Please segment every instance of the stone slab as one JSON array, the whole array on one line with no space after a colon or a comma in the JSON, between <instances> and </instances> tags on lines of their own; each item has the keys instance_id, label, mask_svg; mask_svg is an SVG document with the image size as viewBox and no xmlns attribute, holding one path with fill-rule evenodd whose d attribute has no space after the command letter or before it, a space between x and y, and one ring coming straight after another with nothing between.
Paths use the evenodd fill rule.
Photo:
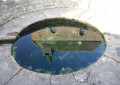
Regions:
<instances>
[{"instance_id":1,"label":"stone slab","mask_svg":"<svg viewBox=\"0 0 120 85\"><path fill-rule=\"evenodd\" d=\"M0 61L6 58L11 56L11 46L13 45L9 44L3 44L5 45L0 45Z\"/></svg>"},{"instance_id":2,"label":"stone slab","mask_svg":"<svg viewBox=\"0 0 120 85\"><path fill-rule=\"evenodd\" d=\"M74 80L73 75L69 74L65 74L67 75L55 75L57 76L52 75L51 80L51 85L77 85L77 81L75 81L75 78Z\"/></svg>"},{"instance_id":3,"label":"stone slab","mask_svg":"<svg viewBox=\"0 0 120 85\"><path fill-rule=\"evenodd\" d=\"M80 20L82 20L80 17L84 15L84 12L85 14L88 9L81 9L73 8L75 9L71 9L65 12L64 15L66 18L70 18Z\"/></svg>"},{"instance_id":4,"label":"stone slab","mask_svg":"<svg viewBox=\"0 0 120 85\"><path fill-rule=\"evenodd\" d=\"M55 8L53 9L49 9L43 10L43 14L44 14L46 18L57 18L62 17L60 18L64 17L65 13L74 8Z\"/></svg>"},{"instance_id":5,"label":"stone slab","mask_svg":"<svg viewBox=\"0 0 120 85\"><path fill-rule=\"evenodd\" d=\"M74 78L78 81L76 82L82 83L86 83L89 76L89 72L82 70L78 70L80 71L73 72Z\"/></svg>"},{"instance_id":6,"label":"stone slab","mask_svg":"<svg viewBox=\"0 0 120 85\"><path fill-rule=\"evenodd\" d=\"M52 77L48 74L34 73L36 72L29 71L25 69L22 69L19 73L12 78L6 85L50 85L50 77Z\"/></svg>"},{"instance_id":7,"label":"stone slab","mask_svg":"<svg viewBox=\"0 0 120 85\"><path fill-rule=\"evenodd\" d=\"M0 61L0 85L3 85L11 79L21 68L15 61L12 56L10 57L9 57L5 59Z\"/></svg>"},{"instance_id":8,"label":"stone slab","mask_svg":"<svg viewBox=\"0 0 120 85\"><path fill-rule=\"evenodd\" d=\"M23 29L31 24L43 19L45 19L45 17L41 11L37 12L36 12L24 15L9 22L1 27L0 32L0 40L7 39L16 39L16 35L17 36L20 31L21 33L21 29L22 31ZM16 34L14 35L9 35L11 34Z\"/></svg>"},{"instance_id":9,"label":"stone slab","mask_svg":"<svg viewBox=\"0 0 120 85\"><path fill-rule=\"evenodd\" d=\"M88 79L88 83L91 85L119 85L120 83L119 79L120 81L120 63L112 59L106 57L102 57L98 62L93 65L89 67L88 71L90 72L90 75Z\"/></svg>"},{"instance_id":10,"label":"stone slab","mask_svg":"<svg viewBox=\"0 0 120 85\"><path fill-rule=\"evenodd\" d=\"M41 20L45 19L45 17L42 11L38 11L38 12L29 13L22 16L13 20L12 19L13 26L17 27L21 27L24 28L31 24Z\"/></svg>"},{"instance_id":11,"label":"stone slab","mask_svg":"<svg viewBox=\"0 0 120 85\"><path fill-rule=\"evenodd\" d=\"M9 39L15 39L19 31L20 32L21 31L21 27L16 27L12 25L12 22L8 22L8 23L2 26L0 30L0 40ZM12 33L17 32L17 34L13 36L12 34L12 36L8 34Z\"/></svg>"},{"instance_id":12,"label":"stone slab","mask_svg":"<svg viewBox=\"0 0 120 85\"><path fill-rule=\"evenodd\" d=\"M116 33L116 35L108 33L106 33L104 34L106 41L107 44L106 49L104 55L114 59L120 61L120 35L117 35Z\"/></svg>"},{"instance_id":13,"label":"stone slab","mask_svg":"<svg viewBox=\"0 0 120 85\"><path fill-rule=\"evenodd\" d=\"M85 83L79 83L76 85L89 85L91 84Z\"/></svg>"},{"instance_id":14,"label":"stone slab","mask_svg":"<svg viewBox=\"0 0 120 85\"><path fill-rule=\"evenodd\" d=\"M112 44L116 45L120 45L120 34L113 34L105 32L106 33L103 33L104 36L106 40L106 43L109 45L114 45Z\"/></svg>"}]
</instances>

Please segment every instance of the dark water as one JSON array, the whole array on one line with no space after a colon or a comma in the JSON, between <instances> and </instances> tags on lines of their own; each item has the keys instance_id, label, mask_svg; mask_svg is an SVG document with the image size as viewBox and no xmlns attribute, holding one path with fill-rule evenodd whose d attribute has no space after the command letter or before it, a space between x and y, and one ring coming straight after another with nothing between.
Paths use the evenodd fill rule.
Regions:
<instances>
[{"instance_id":1,"label":"dark water","mask_svg":"<svg viewBox=\"0 0 120 85\"><path fill-rule=\"evenodd\" d=\"M70 51L53 51L52 60L50 60L50 59L46 57L48 56L43 56L42 53L41 48L38 47L32 42L31 35L29 34L27 35L23 37L22 37L15 42L17 43L14 43L12 49L12 53L15 59L19 64L20 65L23 67L36 72L45 73L49 73L54 75L63 74L71 73L72 72L85 68L91 64L97 61L100 57L104 51L105 47L105 45L106 44L102 43L92 51L88 52L78 52L78 50L74 52ZM81 42L78 43L81 44ZM77 40L76 42L78 42ZM65 47L64 45L63 47Z\"/></svg>"}]
</instances>

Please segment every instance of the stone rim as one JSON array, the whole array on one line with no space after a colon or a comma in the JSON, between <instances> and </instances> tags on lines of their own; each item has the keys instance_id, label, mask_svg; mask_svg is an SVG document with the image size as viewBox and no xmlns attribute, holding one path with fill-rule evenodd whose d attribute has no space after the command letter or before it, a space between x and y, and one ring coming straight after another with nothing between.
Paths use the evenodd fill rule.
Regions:
<instances>
[{"instance_id":1,"label":"stone rim","mask_svg":"<svg viewBox=\"0 0 120 85\"><path fill-rule=\"evenodd\" d=\"M35 73L42 75L49 75L56 76L60 76L73 75L73 73L75 73L83 70L88 71L86 70L94 66L94 64L96 64L100 59L101 61L102 57L104 57L106 51L107 45L107 41L105 40L107 40L102 32L100 32L100 30L98 28L91 24L81 20L74 19L72 18L73 19L69 18L61 17L57 17L55 18L48 18L41 20L40 20L40 22L44 21L49 20L60 19L65 20L76 21L76 22L84 24L90 26L88 27L92 27L92 29L94 29L98 31L101 35L104 41L103 42L105 43L105 47L104 52L102 55L103 56L99 56L101 57L95 62L83 69L81 69L77 71L66 74L52 75L53 74L41 73L35 72L22 67L22 66L19 65L13 57L14 61L17 63L15 64L17 64L22 68L26 70L27 71ZM27 26L18 33L15 40L14 41L14 42L18 40L20 38L22 37L19 37L19 33L20 34L25 31L22 30L24 30L30 26L38 22L39 22L38 20L37 22L35 22ZM11 52L11 56L14 57L12 55L12 51ZM11 44L11 49L12 49L12 45ZM41 29L41 28L40 27L40 29Z\"/></svg>"}]
</instances>

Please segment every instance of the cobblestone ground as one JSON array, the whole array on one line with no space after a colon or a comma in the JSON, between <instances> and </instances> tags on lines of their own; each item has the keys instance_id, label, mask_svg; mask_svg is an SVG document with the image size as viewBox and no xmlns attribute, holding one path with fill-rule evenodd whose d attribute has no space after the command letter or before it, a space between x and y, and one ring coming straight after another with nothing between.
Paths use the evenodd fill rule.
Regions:
<instances>
[{"instance_id":1,"label":"cobblestone ground","mask_svg":"<svg viewBox=\"0 0 120 85\"><path fill-rule=\"evenodd\" d=\"M120 6L120 1L118 0L5 0L1 0L0 3L0 85L120 85L120 29L120 23L119 25L120 19L120 14L119 10ZM32 72L25 69L18 65L14 59L11 54L11 48L12 44L8 43L6 42L8 42L15 39L19 32L29 25L35 22L49 18L59 18L57 17L66 18L80 20L84 21L93 25L97 27L103 34L106 40L107 45L106 50L101 58L95 63L89 66L88 68L77 71L70 74L62 75L56 75L58 76Z\"/></svg>"}]
</instances>

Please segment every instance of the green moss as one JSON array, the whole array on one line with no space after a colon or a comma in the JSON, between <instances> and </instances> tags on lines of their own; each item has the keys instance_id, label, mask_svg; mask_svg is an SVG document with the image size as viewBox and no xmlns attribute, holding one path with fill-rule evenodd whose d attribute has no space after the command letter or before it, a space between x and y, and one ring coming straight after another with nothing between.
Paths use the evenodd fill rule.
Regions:
<instances>
[{"instance_id":1,"label":"green moss","mask_svg":"<svg viewBox=\"0 0 120 85\"><path fill-rule=\"evenodd\" d=\"M17 49L17 46L15 46L14 45L13 50Z\"/></svg>"},{"instance_id":2,"label":"green moss","mask_svg":"<svg viewBox=\"0 0 120 85\"><path fill-rule=\"evenodd\" d=\"M28 66L27 69L32 70L32 66Z\"/></svg>"},{"instance_id":3,"label":"green moss","mask_svg":"<svg viewBox=\"0 0 120 85\"><path fill-rule=\"evenodd\" d=\"M53 69L51 73L53 75L57 74L56 73L56 70Z\"/></svg>"},{"instance_id":4,"label":"green moss","mask_svg":"<svg viewBox=\"0 0 120 85\"><path fill-rule=\"evenodd\" d=\"M103 54L105 52L103 51L99 51Z\"/></svg>"},{"instance_id":5,"label":"green moss","mask_svg":"<svg viewBox=\"0 0 120 85\"><path fill-rule=\"evenodd\" d=\"M36 73L37 72L43 71L43 69L35 69Z\"/></svg>"},{"instance_id":6,"label":"green moss","mask_svg":"<svg viewBox=\"0 0 120 85\"><path fill-rule=\"evenodd\" d=\"M69 67L65 68L62 68L59 73L60 74L67 74L72 72L73 70Z\"/></svg>"},{"instance_id":7,"label":"green moss","mask_svg":"<svg viewBox=\"0 0 120 85\"><path fill-rule=\"evenodd\" d=\"M65 69L66 68L62 68L61 71L64 71Z\"/></svg>"},{"instance_id":8,"label":"green moss","mask_svg":"<svg viewBox=\"0 0 120 85\"><path fill-rule=\"evenodd\" d=\"M78 41L77 44L80 45L83 43L80 41Z\"/></svg>"},{"instance_id":9,"label":"green moss","mask_svg":"<svg viewBox=\"0 0 120 85\"><path fill-rule=\"evenodd\" d=\"M15 59L16 56L16 52L14 51L13 50L12 54Z\"/></svg>"},{"instance_id":10,"label":"green moss","mask_svg":"<svg viewBox=\"0 0 120 85\"><path fill-rule=\"evenodd\" d=\"M16 52L15 51L17 48L17 46L13 46L13 49L12 54L15 59L16 56Z\"/></svg>"},{"instance_id":11,"label":"green moss","mask_svg":"<svg viewBox=\"0 0 120 85\"><path fill-rule=\"evenodd\" d=\"M51 71L46 71L47 74L51 74Z\"/></svg>"},{"instance_id":12,"label":"green moss","mask_svg":"<svg viewBox=\"0 0 120 85\"><path fill-rule=\"evenodd\" d=\"M74 30L76 29L72 29L72 34L76 34L78 33Z\"/></svg>"}]
</instances>

